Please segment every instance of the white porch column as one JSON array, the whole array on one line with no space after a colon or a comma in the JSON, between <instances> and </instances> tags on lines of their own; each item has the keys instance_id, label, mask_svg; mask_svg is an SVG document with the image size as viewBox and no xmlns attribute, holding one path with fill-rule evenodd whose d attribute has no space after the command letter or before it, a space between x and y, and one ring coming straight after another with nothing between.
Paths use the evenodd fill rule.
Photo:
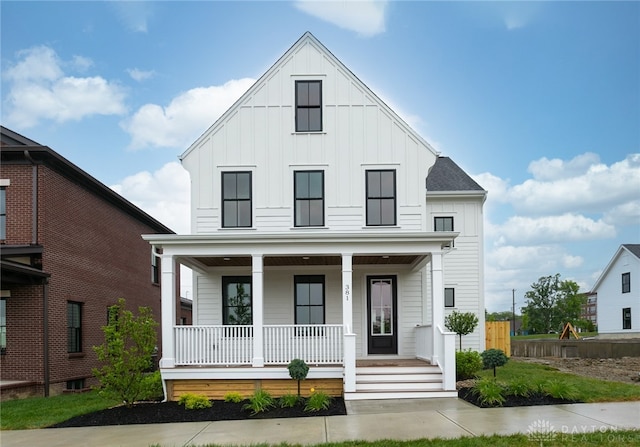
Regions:
<instances>
[{"instance_id":1,"label":"white porch column","mask_svg":"<svg viewBox=\"0 0 640 447\"><path fill-rule=\"evenodd\" d=\"M432 312L433 348L433 363L438 362L438 353L441 349L441 338L438 326L444 331L444 292L443 257L442 252L431 252L431 270Z\"/></svg>"},{"instance_id":2,"label":"white porch column","mask_svg":"<svg viewBox=\"0 0 640 447\"><path fill-rule=\"evenodd\" d=\"M160 368L171 368L175 367L175 338L174 327L176 323L176 285L173 256L164 254L161 258L161 322L162 344L162 356L159 364Z\"/></svg>"},{"instance_id":3,"label":"white porch column","mask_svg":"<svg viewBox=\"0 0 640 447\"><path fill-rule=\"evenodd\" d=\"M252 255L252 307L253 329L253 352L252 367L264 367L264 346L263 321L264 309L263 286L263 254Z\"/></svg>"},{"instance_id":4,"label":"white porch column","mask_svg":"<svg viewBox=\"0 0 640 447\"><path fill-rule=\"evenodd\" d=\"M344 392L355 392L356 376L356 336L353 332L353 313L352 260L352 254L342 254L342 300L344 337L344 357L343 361L344 365Z\"/></svg>"}]
</instances>

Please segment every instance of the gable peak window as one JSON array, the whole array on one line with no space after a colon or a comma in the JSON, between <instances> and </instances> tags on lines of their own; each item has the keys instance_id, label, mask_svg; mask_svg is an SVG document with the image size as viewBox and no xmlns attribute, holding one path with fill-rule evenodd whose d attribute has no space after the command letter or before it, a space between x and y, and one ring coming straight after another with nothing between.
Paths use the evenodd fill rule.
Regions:
<instances>
[{"instance_id":1,"label":"gable peak window","mask_svg":"<svg viewBox=\"0 0 640 447\"><path fill-rule=\"evenodd\" d=\"M296 110L295 114L296 128L296 132L318 132L322 131L322 81L318 80L310 80L308 81L295 81L295 96Z\"/></svg>"},{"instance_id":2,"label":"gable peak window","mask_svg":"<svg viewBox=\"0 0 640 447\"><path fill-rule=\"evenodd\" d=\"M391 226L396 225L396 170L366 170L366 226Z\"/></svg>"},{"instance_id":3,"label":"gable peak window","mask_svg":"<svg viewBox=\"0 0 640 447\"><path fill-rule=\"evenodd\" d=\"M295 227L324 226L324 171L295 171L294 176L295 216Z\"/></svg>"},{"instance_id":4,"label":"gable peak window","mask_svg":"<svg viewBox=\"0 0 640 447\"><path fill-rule=\"evenodd\" d=\"M628 272L622 274L622 293L628 293L631 291L631 287L630 272Z\"/></svg>"},{"instance_id":5,"label":"gable peak window","mask_svg":"<svg viewBox=\"0 0 640 447\"><path fill-rule=\"evenodd\" d=\"M252 226L252 189L251 172L222 172L222 226L225 228L243 228Z\"/></svg>"}]
</instances>

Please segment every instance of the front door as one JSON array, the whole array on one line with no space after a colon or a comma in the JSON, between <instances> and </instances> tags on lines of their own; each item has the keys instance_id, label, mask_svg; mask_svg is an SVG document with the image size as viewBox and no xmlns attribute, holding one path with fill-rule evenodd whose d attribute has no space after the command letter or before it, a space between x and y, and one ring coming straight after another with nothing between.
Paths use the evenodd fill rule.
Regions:
<instances>
[{"instance_id":1,"label":"front door","mask_svg":"<svg viewBox=\"0 0 640 447\"><path fill-rule=\"evenodd\" d=\"M367 276L368 328L368 354L397 354L397 280L396 276Z\"/></svg>"}]
</instances>

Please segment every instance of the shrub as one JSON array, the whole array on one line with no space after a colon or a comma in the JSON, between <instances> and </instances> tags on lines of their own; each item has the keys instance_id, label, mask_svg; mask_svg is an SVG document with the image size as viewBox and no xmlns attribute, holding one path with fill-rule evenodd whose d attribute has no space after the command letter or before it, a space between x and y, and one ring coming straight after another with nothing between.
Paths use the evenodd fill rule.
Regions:
<instances>
[{"instance_id":1,"label":"shrub","mask_svg":"<svg viewBox=\"0 0 640 447\"><path fill-rule=\"evenodd\" d=\"M484 368L489 369L493 368L493 376L496 377L496 367L502 366L508 362L508 358L502 350L498 349L490 349L481 353Z\"/></svg>"},{"instance_id":2,"label":"shrub","mask_svg":"<svg viewBox=\"0 0 640 447\"><path fill-rule=\"evenodd\" d=\"M189 410L210 408L212 405L211 401L207 397L203 395L199 395L188 393L180 396L178 403L185 406L185 408Z\"/></svg>"},{"instance_id":3,"label":"shrub","mask_svg":"<svg viewBox=\"0 0 640 447\"><path fill-rule=\"evenodd\" d=\"M483 368L483 364L482 359L479 353L475 351L467 350L469 351L460 351L456 352L456 380L464 380L476 377L477 373Z\"/></svg>"},{"instance_id":4,"label":"shrub","mask_svg":"<svg viewBox=\"0 0 640 447\"><path fill-rule=\"evenodd\" d=\"M227 392L224 396L224 400L225 402L229 402L238 403L244 400L241 394L237 392Z\"/></svg>"},{"instance_id":5,"label":"shrub","mask_svg":"<svg viewBox=\"0 0 640 447\"><path fill-rule=\"evenodd\" d=\"M298 397L300 397L300 381L305 379L308 373L309 369L308 365L304 361L300 359L293 359L287 367L289 371L289 374L292 379L297 380L298 390Z\"/></svg>"},{"instance_id":6,"label":"shrub","mask_svg":"<svg viewBox=\"0 0 640 447\"><path fill-rule=\"evenodd\" d=\"M254 415L265 411L275 406L274 400L268 392L264 390L256 390L253 395L249 398L249 402L243 406L243 409L252 410L252 415Z\"/></svg>"},{"instance_id":7,"label":"shrub","mask_svg":"<svg viewBox=\"0 0 640 447\"><path fill-rule=\"evenodd\" d=\"M523 378L516 378L511 381L508 385L507 390L508 394L518 397L526 398L530 396L534 390L527 380Z\"/></svg>"},{"instance_id":8,"label":"shrub","mask_svg":"<svg viewBox=\"0 0 640 447\"><path fill-rule=\"evenodd\" d=\"M300 399L297 395L291 394L286 394L282 396L281 396L279 400L279 404L281 408L289 408L293 407L298 403Z\"/></svg>"},{"instance_id":9,"label":"shrub","mask_svg":"<svg viewBox=\"0 0 640 447\"><path fill-rule=\"evenodd\" d=\"M131 311L125 310L125 300L121 298L116 305L109 307L109 323L102 328L106 338L102 345L93 347L99 361L106 363L101 369L94 368L92 372L102 385L100 391L105 397L118 399L130 407L136 401L146 396L148 383L144 378L146 372L152 365L152 356L156 348L156 328L158 324L153 320L151 310L147 307L139 307L137 318Z\"/></svg>"},{"instance_id":10,"label":"shrub","mask_svg":"<svg viewBox=\"0 0 640 447\"><path fill-rule=\"evenodd\" d=\"M142 389L140 397L141 400L160 400L163 398L164 394L161 376L160 371L156 371L152 373L148 373L143 376L141 385Z\"/></svg>"},{"instance_id":11,"label":"shrub","mask_svg":"<svg viewBox=\"0 0 640 447\"><path fill-rule=\"evenodd\" d=\"M545 394L557 399L575 400L578 394L577 388L571 384L560 380L550 380L543 383L542 388Z\"/></svg>"},{"instance_id":12,"label":"shrub","mask_svg":"<svg viewBox=\"0 0 640 447\"><path fill-rule=\"evenodd\" d=\"M496 381L488 378L484 378L478 381L471 391L473 395L477 397L480 404L487 406L502 406L506 400L504 387Z\"/></svg>"},{"instance_id":13,"label":"shrub","mask_svg":"<svg viewBox=\"0 0 640 447\"><path fill-rule=\"evenodd\" d=\"M304 411L312 412L316 412L324 409L328 409L332 398L325 393L321 391L313 391L311 395L307 400Z\"/></svg>"}]
</instances>

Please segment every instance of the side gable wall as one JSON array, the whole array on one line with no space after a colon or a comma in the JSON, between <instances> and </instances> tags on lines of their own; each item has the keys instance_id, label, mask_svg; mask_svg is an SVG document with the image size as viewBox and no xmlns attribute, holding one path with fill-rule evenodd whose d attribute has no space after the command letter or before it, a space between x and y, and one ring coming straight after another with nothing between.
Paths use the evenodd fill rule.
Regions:
<instances>
[{"instance_id":1,"label":"side gable wall","mask_svg":"<svg viewBox=\"0 0 640 447\"><path fill-rule=\"evenodd\" d=\"M266 231L288 231L293 225L293 170L316 169L325 170L325 225L333 231L360 230L365 224L365 194L364 171L368 169L397 169L398 225L404 230L425 231L424 183L429 167L435 163L435 154L415 133L334 57L311 37L304 37L245 94L245 95L189 149L183 158L183 164L190 173L192 182L192 233L212 233L220 228L221 171L248 170L253 171L253 227ZM319 79L323 81L323 133L294 133L294 80Z\"/></svg>"},{"instance_id":2,"label":"side gable wall","mask_svg":"<svg viewBox=\"0 0 640 447\"><path fill-rule=\"evenodd\" d=\"M597 288L597 310L598 332L602 334L613 333L640 333L640 259L623 249L618 252L609 269ZM622 308L631 307L631 330L622 330ZM621 274L630 272L631 280L631 289L629 293L622 293L622 281Z\"/></svg>"}]
</instances>

